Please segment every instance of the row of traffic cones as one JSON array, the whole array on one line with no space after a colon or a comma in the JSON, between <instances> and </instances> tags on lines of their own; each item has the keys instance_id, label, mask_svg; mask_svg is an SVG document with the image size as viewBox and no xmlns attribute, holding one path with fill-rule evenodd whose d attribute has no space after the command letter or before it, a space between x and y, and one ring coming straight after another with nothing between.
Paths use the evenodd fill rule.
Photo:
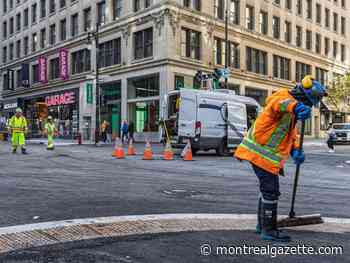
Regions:
<instances>
[{"instance_id":1,"label":"row of traffic cones","mask_svg":"<svg viewBox=\"0 0 350 263\"><path fill-rule=\"evenodd\" d=\"M112 156L118 158L116 159L121 159L125 158L125 155L123 145L120 139L121 138L116 138L115 144L115 148L113 152ZM191 146L190 142L188 142L186 146L182 152L181 155L184 161L193 161L193 158ZM163 159L166 160L174 160L174 155L170 142L167 142L163 153ZM143 156L143 160L153 160L153 153L151 145L149 141L146 141L145 149L144 152ZM127 154L129 156L137 155L131 139L129 142Z\"/></svg>"}]
</instances>

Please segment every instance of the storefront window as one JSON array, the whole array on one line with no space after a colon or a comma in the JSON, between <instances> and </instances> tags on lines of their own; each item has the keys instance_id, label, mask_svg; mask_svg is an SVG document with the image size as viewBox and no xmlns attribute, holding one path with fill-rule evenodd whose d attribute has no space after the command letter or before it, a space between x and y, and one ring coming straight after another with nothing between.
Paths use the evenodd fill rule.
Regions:
<instances>
[{"instance_id":1,"label":"storefront window","mask_svg":"<svg viewBox=\"0 0 350 263\"><path fill-rule=\"evenodd\" d=\"M159 96L159 76L157 75L153 75L155 76L150 76L138 78L136 78L128 80L128 98L131 99L150 97Z\"/></svg>"},{"instance_id":2,"label":"storefront window","mask_svg":"<svg viewBox=\"0 0 350 263\"><path fill-rule=\"evenodd\" d=\"M132 113L132 117L133 121L135 124L136 132L142 133L143 132L158 132L159 128L159 102L157 99L156 101L152 101L132 103L129 106Z\"/></svg>"},{"instance_id":3,"label":"storefront window","mask_svg":"<svg viewBox=\"0 0 350 263\"><path fill-rule=\"evenodd\" d=\"M261 106L265 106L266 102L266 97L267 99L268 94L267 90L260 89L250 88L247 87L245 90L245 96L250 97L256 100Z\"/></svg>"}]
</instances>

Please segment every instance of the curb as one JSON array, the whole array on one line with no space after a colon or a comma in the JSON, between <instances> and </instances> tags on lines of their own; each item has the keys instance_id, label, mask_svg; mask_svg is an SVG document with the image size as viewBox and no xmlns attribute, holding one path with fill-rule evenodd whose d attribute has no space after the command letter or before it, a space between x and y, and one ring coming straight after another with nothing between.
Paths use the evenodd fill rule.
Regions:
<instances>
[{"instance_id":1,"label":"curb","mask_svg":"<svg viewBox=\"0 0 350 263\"><path fill-rule=\"evenodd\" d=\"M251 230L255 229L256 219L256 215L246 214L163 214L159 215L122 216L116 217L106 217L82 219L48 222L33 224L14 226L0 228L0 254L31 248L77 241L81 241L112 237L121 237L138 235L168 233L192 232L226 230ZM325 223L323 225L298 227L297 229L318 232L342 233L350 231L350 219L324 218Z\"/></svg>"}]
</instances>

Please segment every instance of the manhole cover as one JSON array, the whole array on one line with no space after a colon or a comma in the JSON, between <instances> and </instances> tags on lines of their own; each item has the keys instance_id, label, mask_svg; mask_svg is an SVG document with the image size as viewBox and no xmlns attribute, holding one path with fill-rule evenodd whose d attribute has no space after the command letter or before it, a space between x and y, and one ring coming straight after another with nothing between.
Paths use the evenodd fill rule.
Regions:
<instances>
[{"instance_id":1,"label":"manhole cover","mask_svg":"<svg viewBox=\"0 0 350 263\"><path fill-rule=\"evenodd\" d=\"M198 191L191 190L179 189L173 189L169 190L163 190L162 193L169 196L180 197L190 197L198 195L201 195L202 193Z\"/></svg>"}]
</instances>

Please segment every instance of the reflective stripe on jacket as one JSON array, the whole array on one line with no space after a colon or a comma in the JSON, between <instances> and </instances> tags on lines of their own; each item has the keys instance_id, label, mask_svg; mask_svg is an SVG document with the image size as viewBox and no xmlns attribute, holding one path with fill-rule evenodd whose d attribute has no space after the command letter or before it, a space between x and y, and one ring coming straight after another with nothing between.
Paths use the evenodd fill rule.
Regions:
<instances>
[{"instance_id":1,"label":"reflective stripe on jacket","mask_svg":"<svg viewBox=\"0 0 350 263\"><path fill-rule=\"evenodd\" d=\"M14 116L10 119L9 124L9 128L10 128L12 132L25 132L27 129L27 122L25 118L25 117L22 116L18 118L19 117Z\"/></svg>"},{"instance_id":2,"label":"reflective stripe on jacket","mask_svg":"<svg viewBox=\"0 0 350 263\"><path fill-rule=\"evenodd\" d=\"M246 160L265 170L277 175L278 175L281 168L283 168L285 162L289 157L292 148L298 147L298 134L297 129L295 126L296 122L295 117L293 112L297 102L290 94L288 89L281 89L267 98L266 103L267 104L264 110L259 116L244 138L242 142L237 149L235 153L235 158L242 160Z\"/></svg>"}]
</instances>

